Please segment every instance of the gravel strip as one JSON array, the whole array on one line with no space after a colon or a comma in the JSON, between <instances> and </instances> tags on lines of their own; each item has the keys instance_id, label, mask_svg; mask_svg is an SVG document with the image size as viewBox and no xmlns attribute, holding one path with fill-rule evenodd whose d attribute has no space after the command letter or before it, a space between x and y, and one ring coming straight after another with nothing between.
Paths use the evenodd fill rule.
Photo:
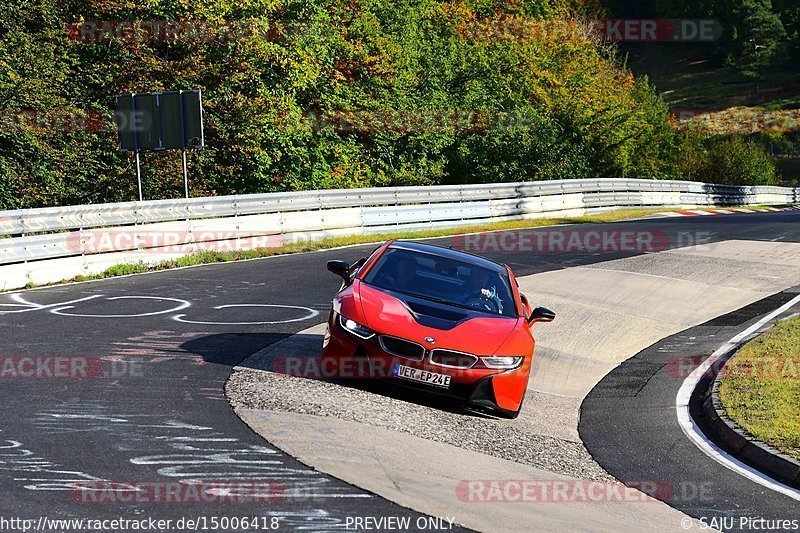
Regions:
<instances>
[{"instance_id":1,"label":"gravel strip","mask_svg":"<svg viewBox=\"0 0 800 533\"><path fill-rule=\"evenodd\" d=\"M372 425L459 447L580 479L609 480L614 479L595 462L579 440L557 438L536 433L530 429L542 424L532 424L527 421L535 418L537 409L525 409L517 420L495 419L465 412L456 405L437 400L435 408L422 402L402 400L405 390L381 382L344 384L294 377L253 368L236 367L225 386L226 395L235 409L255 409L325 416Z\"/></svg>"}]
</instances>

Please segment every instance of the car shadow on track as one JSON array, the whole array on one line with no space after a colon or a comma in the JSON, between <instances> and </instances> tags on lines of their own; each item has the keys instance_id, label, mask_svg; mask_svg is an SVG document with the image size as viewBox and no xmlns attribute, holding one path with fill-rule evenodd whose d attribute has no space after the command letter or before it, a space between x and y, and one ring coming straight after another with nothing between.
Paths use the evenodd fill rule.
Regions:
<instances>
[{"instance_id":1,"label":"car shadow on track","mask_svg":"<svg viewBox=\"0 0 800 533\"><path fill-rule=\"evenodd\" d=\"M194 339L183 344L182 348L201 355L205 361L214 363L262 370L301 379L320 381L446 412L491 419L496 418L490 414L467 408L463 401L422 389L407 386L390 378L379 379L343 377L329 373L321 359L322 335L304 334L273 334L232 333L210 335Z\"/></svg>"},{"instance_id":2,"label":"car shadow on track","mask_svg":"<svg viewBox=\"0 0 800 533\"><path fill-rule=\"evenodd\" d=\"M257 352L286 338L290 334L268 333L225 333L198 337L181 344L180 349L199 355L206 362L234 367L241 364L249 357Z\"/></svg>"}]
</instances>

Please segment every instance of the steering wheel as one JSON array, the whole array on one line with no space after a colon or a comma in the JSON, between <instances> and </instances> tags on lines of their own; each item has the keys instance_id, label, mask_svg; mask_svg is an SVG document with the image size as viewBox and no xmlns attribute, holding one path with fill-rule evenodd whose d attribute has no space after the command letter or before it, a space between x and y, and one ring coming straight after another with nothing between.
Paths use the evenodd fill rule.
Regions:
<instances>
[{"instance_id":1,"label":"steering wheel","mask_svg":"<svg viewBox=\"0 0 800 533\"><path fill-rule=\"evenodd\" d=\"M464 305L473 308L486 312L499 313L499 311L496 304L493 300L489 300L481 297L472 297L464 302Z\"/></svg>"}]
</instances>

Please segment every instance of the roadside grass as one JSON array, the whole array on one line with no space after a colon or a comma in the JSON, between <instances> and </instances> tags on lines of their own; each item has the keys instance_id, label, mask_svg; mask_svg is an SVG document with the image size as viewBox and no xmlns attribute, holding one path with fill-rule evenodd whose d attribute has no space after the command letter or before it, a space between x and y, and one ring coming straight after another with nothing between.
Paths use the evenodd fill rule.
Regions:
<instances>
[{"instance_id":1,"label":"roadside grass","mask_svg":"<svg viewBox=\"0 0 800 533\"><path fill-rule=\"evenodd\" d=\"M630 43L620 45L628 67L638 76L646 75L672 112L672 128L692 130L706 136L720 136L739 135L756 139L773 157L782 181L789 183L800 178L800 157L795 156L800 129L800 69L793 65L763 69L758 80L749 79L724 63L724 59L710 43L654 43L640 44Z\"/></svg>"},{"instance_id":2,"label":"roadside grass","mask_svg":"<svg viewBox=\"0 0 800 533\"><path fill-rule=\"evenodd\" d=\"M764 107L732 107L720 111L698 112L694 117L677 117L678 126L690 129L698 130L711 135L724 135L728 134L749 135L755 133L765 133L772 136L779 136L800 133L800 110L796 109L786 110L770 110Z\"/></svg>"},{"instance_id":3,"label":"roadside grass","mask_svg":"<svg viewBox=\"0 0 800 533\"><path fill-rule=\"evenodd\" d=\"M549 218L501 222L479 225L468 225L450 228L410 231L369 235L358 235L328 238L320 240L284 244L283 246L257 248L250 250L224 252L220 251L202 251L190 254L174 260L167 260L152 264L142 262L117 264L98 274L90 275L80 275L58 282L39 285L30 283L25 286L29 289L37 287L87 281L199 265L255 259L287 254L305 252L384 241L392 238L403 239L418 239L461 235L470 233L533 228L556 225L616 222L663 212L664 208L658 209L635 209L610 211L584 216Z\"/></svg>"},{"instance_id":4,"label":"roadside grass","mask_svg":"<svg viewBox=\"0 0 800 533\"><path fill-rule=\"evenodd\" d=\"M740 349L725 367L720 384L720 400L729 417L754 437L795 458L800 459L800 316L776 324L769 330Z\"/></svg>"}]
</instances>

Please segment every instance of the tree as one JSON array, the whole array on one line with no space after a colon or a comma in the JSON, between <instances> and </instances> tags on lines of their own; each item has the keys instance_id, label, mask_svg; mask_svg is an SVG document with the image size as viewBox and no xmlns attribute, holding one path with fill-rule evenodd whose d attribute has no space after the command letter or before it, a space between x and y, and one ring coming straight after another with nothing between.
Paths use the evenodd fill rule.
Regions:
<instances>
[{"instance_id":1,"label":"tree","mask_svg":"<svg viewBox=\"0 0 800 533\"><path fill-rule=\"evenodd\" d=\"M800 3L795 0L774 0L773 5L775 10L779 15L787 34L786 39L789 51L794 60L800 60Z\"/></svg>"},{"instance_id":2,"label":"tree","mask_svg":"<svg viewBox=\"0 0 800 533\"><path fill-rule=\"evenodd\" d=\"M780 50L786 36L786 32L779 16L773 11L771 0L743 0L741 5L734 13L735 18L734 39L735 46L734 53L730 59L733 66L746 76L754 79L758 79L763 68L770 66Z\"/></svg>"}]
</instances>

